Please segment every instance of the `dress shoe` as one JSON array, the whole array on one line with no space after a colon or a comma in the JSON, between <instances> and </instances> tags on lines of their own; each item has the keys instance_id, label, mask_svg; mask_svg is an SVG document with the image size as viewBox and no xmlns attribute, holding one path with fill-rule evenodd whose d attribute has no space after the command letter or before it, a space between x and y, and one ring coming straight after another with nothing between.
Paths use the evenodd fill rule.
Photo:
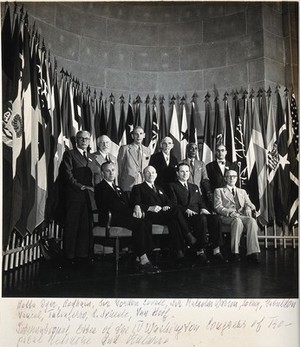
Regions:
<instances>
[{"instance_id":1,"label":"dress shoe","mask_svg":"<svg viewBox=\"0 0 300 347\"><path fill-rule=\"evenodd\" d=\"M207 265L209 262L205 253L200 253L200 254L196 256L196 264L201 265Z\"/></svg>"},{"instance_id":2,"label":"dress shoe","mask_svg":"<svg viewBox=\"0 0 300 347\"><path fill-rule=\"evenodd\" d=\"M259 254L257 253L253 253L247 256L247 261L253 264L260 264Z\"/></svg>"},{"instance_id":3,"label":"dress shoe","mask_svg":"<svg viewBox=\"0 0 300 347\"><path fill-rule=\"evenodd\" d=\"M139 272L146 274L157 274L161 272L161 271L158 267L153 265L149 262L141 265L139 262L137 267Z\"/></svg>"},{"instance_id":4,"label":"dress shoe","mask_svg":"<svg viewBox=\"0 0 300 347\"><path fill-rule=\"evenodd\" d=\"M213 263L217 264L221 264L228 263L228 260L224 258L222 254L219 252L220 253L216 253L215 256L214 254L212 259Z\"/></svg>"},{"instance_id":5,"label":"dress shoe","mask_svg":"<svg viewBox=\"0 0 300 347\"><path fill-rule=\"evenodd\" d=\"M233 255L232 253L231 261L234 263L239 263L241 260L240 254L238 253L234 253Z\"/></svg>"}]
</instances>

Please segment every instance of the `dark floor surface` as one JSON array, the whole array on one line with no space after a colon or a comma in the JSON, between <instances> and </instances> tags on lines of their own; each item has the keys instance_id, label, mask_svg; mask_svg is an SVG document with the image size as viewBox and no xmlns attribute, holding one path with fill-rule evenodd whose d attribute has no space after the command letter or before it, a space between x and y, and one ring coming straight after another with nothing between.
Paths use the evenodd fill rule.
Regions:
<instances>
[{"instance_id":1,"label":"dark floor surface","mask_svg":"<svg viewBox=\"0 0 300 347\"><path fill-rule=\"evenodd\" d=\"M298 277L298 249L279 249L263 249L261 253L261 262L260 266L248 264L244 259L241 263L231 263L219 265L212 264L190 268L174 268L168 257L160 255L156 257L156 263L161 267L162 273L155 275L146 275L135 272L132 266L132 259L128 256L121 258L119 274L115 275L113 260L112 256L107 256L103 259L96 259L92 265L81 264L68 268L59 269L50 262L43 260L22 267L14 271L3 273L2 290L2 297L71 297L112 298L116 297L129 298L238 298L299 298Z\"/></svg>"}]
</instances>

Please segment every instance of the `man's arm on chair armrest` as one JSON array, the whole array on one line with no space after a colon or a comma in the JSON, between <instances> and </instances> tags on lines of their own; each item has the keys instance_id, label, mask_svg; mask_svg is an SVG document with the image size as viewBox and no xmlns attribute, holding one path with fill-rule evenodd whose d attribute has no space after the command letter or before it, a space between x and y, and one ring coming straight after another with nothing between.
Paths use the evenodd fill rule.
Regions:
<instances>
[{"instance_id":1,"label":"man's arm on chair armrest","mask_svg":"<svg viewBox=\"0 0 300 347\"><path fill-rule=\"evenodd\" d=\"M223 205L223 203L221 194L222 190L221 188L217 188L214 192L214 210L215 210L217 214L224 216L231 216L229 215L233 212L235 212L235 210L229 208L225 208Z\"/></svg>"}]
</instances>

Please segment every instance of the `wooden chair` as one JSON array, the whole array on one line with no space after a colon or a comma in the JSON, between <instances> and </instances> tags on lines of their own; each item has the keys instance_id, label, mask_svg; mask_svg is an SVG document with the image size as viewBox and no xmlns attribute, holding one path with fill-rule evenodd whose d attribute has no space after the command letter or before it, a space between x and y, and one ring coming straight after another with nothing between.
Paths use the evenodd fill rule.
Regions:
<instances>
[{"instance_id":1,"label":"wooden chair","mask_svg":"<svg viewBox=\"0 0 300 347\"><path fill-rule=\"evenodd\" d=\"M105 246L108 240L114 240L115 267L116 273L117 275L119 270L120 250L120 239L130 239L132 236L132 230L123 227L111 226L111 213L109 212L107 221L105 226L100 225L98 212L95 208L92 212L93 219L92 236L93 240L92 241L93 252L96 239L101 239L103 244L103 256L105 253ZM163 235L168 235L168 226L163 225L152 224L152 234L156 236Z\"/></svg>"}]
</instances>

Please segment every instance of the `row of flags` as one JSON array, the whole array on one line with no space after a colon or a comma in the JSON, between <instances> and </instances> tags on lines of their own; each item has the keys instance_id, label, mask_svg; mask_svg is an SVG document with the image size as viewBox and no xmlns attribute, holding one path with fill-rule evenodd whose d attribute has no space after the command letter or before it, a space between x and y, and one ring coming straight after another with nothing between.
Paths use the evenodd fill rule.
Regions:
<instances>
[{"instance_id":1,"label":"row of flags","mask_svg":"<svg viewBox=\"0 0 300 347\"><path fill-rule=\"evenodd\" d=\"M141 111L142 99L138 96L132 101L130 95L127 108L124 96L120 96L120 112L118 126L115 108L115 98L112 93L106 101L102 94L92 93L89 87L83 88L79 81L63 70L58 73L56 61L52 65L50 56L34 27L29 31L27 14L14 12L13 17L7 5L2 31L3 157L3 248L8 244L12 230L16 229L22 236L32 232L44 222L52 219L60 165L64 151L73 148L76 131L87 130L91 133L91 152L96 151L96 139L101 135L108 135L112 141L112 153L117 155L119 146L132 142L131 133L134 127L138 125L143 127L146 135L144 144L151 148L152 153L158 150L158 143L166 136L170 136L174 143L173 154L180 160L186 157L186 145L190 142L197 143L200 138L199 134L203 132L203 145L200 159L207 163L213 160L216 146L222 142L226 145L228 153L227 158L232 161L239 160L242 186L247 189L261 214L261 223L266 224L276 218L277 223L288 223L292 226L297 222L298 204L298 119L295 95L285 90L283 107L279 90L274 93L260 90L256 96L253 90L249 95L244 91L242 98L234 91L232 101L227 92L221 102L216 89L213 103L208 92L205 98L205 116L203 131L196 127L196 95L193 95L189 108L183 96L179 104L174 96L170 100L170 123L168 127L164 98L147 97L145 101L145 123L141 124Z\"/></svg>"}]
</instances>

